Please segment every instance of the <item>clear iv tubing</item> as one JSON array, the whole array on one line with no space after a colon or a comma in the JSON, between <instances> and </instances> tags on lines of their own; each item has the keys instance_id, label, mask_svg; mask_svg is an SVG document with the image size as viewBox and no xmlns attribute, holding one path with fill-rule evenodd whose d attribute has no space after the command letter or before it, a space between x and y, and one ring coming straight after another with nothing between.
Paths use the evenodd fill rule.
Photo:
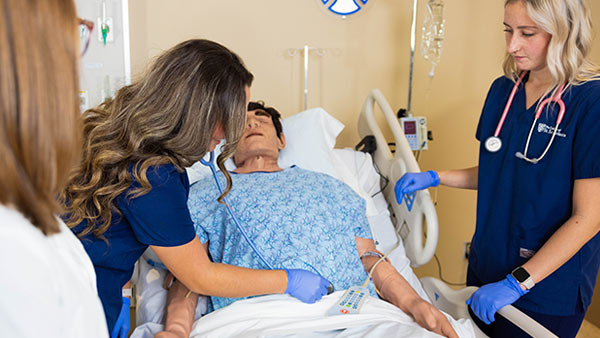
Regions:
<instances>
[{"instance_id":1,"label":"clear iv tubing","mask_svg":"<svg viewBox=\"0 0 600 338\"><path fill-rule=\"evenodd\" d=\"M258 250L248 236L245 230L242 226L233 212L226 198L224 196L223 200L230 216L231 216L236 226L247 242L253 250L267 267L272 270L275 270L273 266L269 264ZM218 189L221 194L223 194L223 190L218 178L214 165L213 161L214 157L214 153L210 151L210 157L208 162L203 159L200 160L201 164L202 164L210 168L216 183Z\"/></svg>"}]
</instances>

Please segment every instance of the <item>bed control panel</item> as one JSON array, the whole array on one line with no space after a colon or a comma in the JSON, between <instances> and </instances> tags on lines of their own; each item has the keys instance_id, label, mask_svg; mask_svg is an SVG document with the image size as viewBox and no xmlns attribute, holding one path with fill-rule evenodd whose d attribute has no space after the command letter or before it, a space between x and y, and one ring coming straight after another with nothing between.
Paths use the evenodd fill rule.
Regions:
<instances>
[{"instance_id":1,"label":"bed control panel","mask_svg":"<svg viewBox=\"0 0 600 338\"><path fill-rule=\"evenodd\" d=\"M427 121L425 117L400 117L400 123L405 136L410 146L411 150L415 151L426 150L428 149L428 140Z\"/></svg>"},{"instance_id":2,"label":"bed control panel","mask_svg":"<svg viewBox=\"0 0 600 338\"><path fill-rule=\"evenodd\" d=\"M354 314L358 313L369 293L368 289L364 287L360 286L352 286L347 290L339 300L328 310L327 315L331 316L334 315L339 315Z\"/></svg>"}]
</instances>

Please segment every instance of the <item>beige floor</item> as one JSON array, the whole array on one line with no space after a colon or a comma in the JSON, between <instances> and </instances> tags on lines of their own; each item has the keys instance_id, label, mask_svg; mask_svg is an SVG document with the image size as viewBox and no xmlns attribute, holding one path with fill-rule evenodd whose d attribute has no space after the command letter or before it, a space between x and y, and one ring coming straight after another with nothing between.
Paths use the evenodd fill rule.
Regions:
<instances>
[{"instance_id":1,"label":"beige floor","mask_svg":"<svg viewBox=\"0 0 600 338\"><path fill-rule=\"evenodd\" d=\"M580 330L576 337L577 338L599 338L600 336L600 328L599 328L593 324L585 320L584 321Z\"/></svg>"}]
</instances>

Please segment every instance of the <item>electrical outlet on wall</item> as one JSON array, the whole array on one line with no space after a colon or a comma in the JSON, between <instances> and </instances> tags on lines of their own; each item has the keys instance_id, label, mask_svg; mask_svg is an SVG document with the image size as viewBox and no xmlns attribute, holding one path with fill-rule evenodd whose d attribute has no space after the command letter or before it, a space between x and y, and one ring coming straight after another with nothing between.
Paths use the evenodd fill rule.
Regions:
<instances>
[{"instance_id":1,"label":"electrical outlet on wall","mask_svg":"<svg viewBox=\"0 0 600 338\"><path fill-rule=\"evenodd\" d=\"M463 257L466 259L468 259L470 252L470 248L471 242L464 242L464 246Z\"/></svg>"}]
</instances>

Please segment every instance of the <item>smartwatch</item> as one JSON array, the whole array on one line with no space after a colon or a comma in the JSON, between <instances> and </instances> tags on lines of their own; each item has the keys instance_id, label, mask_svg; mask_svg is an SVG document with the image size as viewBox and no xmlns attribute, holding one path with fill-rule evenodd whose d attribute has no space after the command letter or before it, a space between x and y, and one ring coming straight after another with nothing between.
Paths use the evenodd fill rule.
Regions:
<instances>
[{"instance_id":1,"label":"smartwatch","mask_svg":"<svg viewBox=\"0 0 600 338\"><path fill-rule=\"evenodd\" d=\"M519 266L511 272L511 274L519 284L524 286L528 290L534 287L535 284L529 273L521 266Z\"/></svg>"}]
</instances>

